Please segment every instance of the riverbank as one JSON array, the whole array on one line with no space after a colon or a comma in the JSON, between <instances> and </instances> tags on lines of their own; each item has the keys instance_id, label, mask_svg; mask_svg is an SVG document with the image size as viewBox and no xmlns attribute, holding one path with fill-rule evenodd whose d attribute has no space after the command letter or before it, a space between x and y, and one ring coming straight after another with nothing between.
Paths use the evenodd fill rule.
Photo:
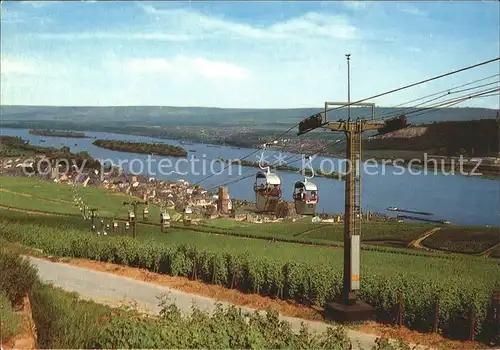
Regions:
<instances>
[{"instance_id":1,"label":"riverbank","mask_svg":"<svg viewBox=\"0 0 500 350\"><path fill-rule=\"evenodd\" d=\"M70 147L63 147L59 149L51 147L46 147L30 145L28 142L18 137L8 136L0 136L0 158L5 163L0 169L10 169L13 171L22 173L24 172L33 173L37 171L42 174L56 162L60 162L63 167L76 166L80 169L100 169L101 165L99 161L91 157L89 153L85 151L77 152L71 152ZM49 164L41 162L41 159L48 159L51 163Z\"/></svg>"}]
</instances>

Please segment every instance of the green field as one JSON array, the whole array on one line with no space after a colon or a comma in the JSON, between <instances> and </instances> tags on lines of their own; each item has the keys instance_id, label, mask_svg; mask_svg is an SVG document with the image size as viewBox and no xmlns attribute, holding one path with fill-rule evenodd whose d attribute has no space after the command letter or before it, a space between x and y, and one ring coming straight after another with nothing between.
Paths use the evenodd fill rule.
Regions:
<instances>
[{"instance_id":1,"label":"green field","mask_svg":"<svg viewBox=\"0 0 500 350\"><path fill-rule=\"evenodd\" d=\"M426 246L430 248L460 253L466 253L471 254L476 253L480 253L500 242L500 229L495 227L488 228L460 227L446 227L426 238L422 243Z\"/></svg>"},{"instance_id":2,"label":"green field","mask_svg":"<svg viewBox=\"0 0 500 350\"><path fill-rule=\"evenodd\" d=\"M36 179L24 177L18 177L0 176L0 205L57 213L70 214L80 214L79 208L74 202L74 188L70 185L57 183ZM76 192L89 208L98 208L98 212L101 217L108 217L127 218L129 207L123 205L123 201L129 201L138 200L138 198L97 188L78 186ZM156 205L150 205L149 210L149 214L151 218L158 221L160 216L160 207ZM138 216L142 217L140 213L142 209L138 209Z\"/></svg>"},{"instance_id":3,"label":"green field","mask_svg":"<svg viewBox=\"0 0 500 350\"><path fill-rule=\"evenodd\" d=\"M174 229L167 233L160 233L158 228L139 225L137 240L123 236L98 236L90 231L88 223L76 217L53 217L3 210L0 213L0 235L7 240L43 250L47 254L94 259L136 266L167 274L189 276L195 272L199 279L228 286L235 286L242 290L291 299L307 304L321 304L340 294L342 277L342 250L337 248L319 247L210 234ZM486 311L492 293L500 287L500 265L496 260L453 255L433 256L399 254L394 251L385 253L365 250L361 252L362 266L361 298L376 306L379 318L395 317L394 311L400 290L404 293L407 326L428 331L431 323L433 303L438 297L441 302L440 321L445 332L453 332L460 322L460 315L473 307L478 317L478 334L487 334Z\"/></svg>"}]
</instances>

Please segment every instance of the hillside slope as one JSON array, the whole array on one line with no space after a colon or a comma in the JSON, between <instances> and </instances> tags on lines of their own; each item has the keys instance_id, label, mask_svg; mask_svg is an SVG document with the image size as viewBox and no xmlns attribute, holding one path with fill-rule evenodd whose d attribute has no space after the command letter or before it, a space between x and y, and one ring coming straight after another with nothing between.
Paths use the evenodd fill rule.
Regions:
<instances>
[{"instance_id":1,"label":"hillside slope","mask_svg":"<svg viewBox=\"0 0 500 350\"><path fill-rule=\"evenodd\" d=\"M432 154L448 156L456 156L462 154L466 156L482 156L497 155L499 151L499 123L494 119L482 119L484 120L462 121L453 121L434 123L422 126L412 127L392 133L375 137L365 143L364 148L368 150L396 150L419 151L427 152Z\"/></svg>"}]
</instances>

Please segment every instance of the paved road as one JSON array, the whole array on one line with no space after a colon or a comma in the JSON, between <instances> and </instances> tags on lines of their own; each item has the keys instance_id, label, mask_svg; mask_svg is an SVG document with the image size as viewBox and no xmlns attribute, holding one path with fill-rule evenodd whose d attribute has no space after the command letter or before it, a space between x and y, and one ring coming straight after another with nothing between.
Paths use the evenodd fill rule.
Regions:
<instances>
[{"instance_id":1,"label":"paved road","mask_svg":"<svg viewBox=\"0 0 500 350\"><path fill-rule=\"evenodd\" d=\"M193 303L199 308L211 312L216 304L216 300L175 290L165 287L111 274L44 260L30 257L33 264L38 267L39 275L42 280L51 283L68 291L79 293L83 297L88 298L101 303L116 306L124 302L134 301L139 309L155 313L159 313L158 296L167 293L171 302L175 303L184 314L190 314ZM376 338L372 335L350 330L348 334L355 349L371 349ZM299 330L302 322L309 326L309 330L322 332L327 329L327 324L321 322L309 321L291 317L280 316L281 319L289 322L294 330ZM252 309L241 307L243 312L254 312ZM220 302L223 306L228 306L228 303Z\"/></svg>"}]
</instances>

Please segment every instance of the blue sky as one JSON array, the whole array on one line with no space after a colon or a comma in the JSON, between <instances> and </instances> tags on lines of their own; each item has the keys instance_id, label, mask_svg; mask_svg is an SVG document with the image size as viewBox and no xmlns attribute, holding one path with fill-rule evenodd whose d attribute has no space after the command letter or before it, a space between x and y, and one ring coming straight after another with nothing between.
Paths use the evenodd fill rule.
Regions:
<instances>
[{"instance_id":1,"label":"blue sky","mask_svg":"<svg viewBox=\"0 0 500 350\"><path fill-rule=\"evenodd\" d=\"M6 2L2 2L1 63L1 104L96 106L131 105L197 106L267 108L321 107L325 101L346 101L346 53L351 53L352 100L357 100L419 80L500 56L499 49L500 4L495 1L395 2L170 2ZM391 106L464 83L499 73L499 62L371 101L381 106ZM500 108L497 96L467 102L461 105Z\"/></svg>"}]
</instances>

